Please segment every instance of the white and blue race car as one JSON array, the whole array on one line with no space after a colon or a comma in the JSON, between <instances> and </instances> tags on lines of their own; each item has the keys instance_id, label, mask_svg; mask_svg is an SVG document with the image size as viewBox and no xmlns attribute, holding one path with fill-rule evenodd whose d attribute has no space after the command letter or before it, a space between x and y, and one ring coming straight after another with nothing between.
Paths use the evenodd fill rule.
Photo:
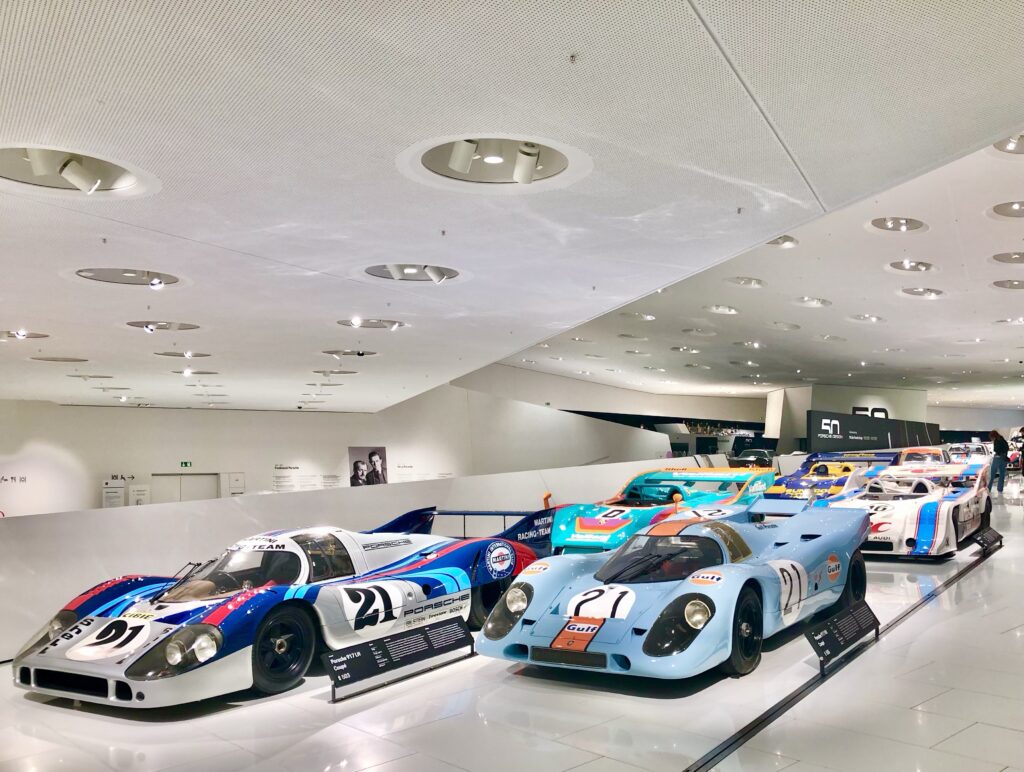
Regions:
<instances>
[{"instance_id":1,"label":"white and blue race car","mask_svg":"<svg viewBox=\"0 0 1024 772\"><path fill-rule=\"evenodd\" d=\"M254 687L265 694L290 690L303 679L317 650L338 648L460 614L478 628L505 588L540 554L550 552L550 509L531 514L495 537L455 539L430 535L435 509L410 512L378 530L361 534L328 526L268 532L239 541L213 560L195 565L180 577L132 575L106 581L75 597L25 645L12 662L15 687L44 694L127 707L152 708L191 702Z\"/></svg>"},{"instance_id":2,"label":"white and blue race car","mask_svg":"<svg viewBox=\"0 0 1024 772\"><path fill-rule=\"evenodd\" d=\"M868 514L864 509L810 509L805 501L763 500L742 506L700 507L643 529L613 553L560 555L535 562L521 573L492 611L477 641L478 653L523 663L670 679L690 677L716 667L736 676L752 672L760 661L763 640L833 605L860 601L866 592L866 569L859 548L868 533Z\"/></svg>"}]
</instances>

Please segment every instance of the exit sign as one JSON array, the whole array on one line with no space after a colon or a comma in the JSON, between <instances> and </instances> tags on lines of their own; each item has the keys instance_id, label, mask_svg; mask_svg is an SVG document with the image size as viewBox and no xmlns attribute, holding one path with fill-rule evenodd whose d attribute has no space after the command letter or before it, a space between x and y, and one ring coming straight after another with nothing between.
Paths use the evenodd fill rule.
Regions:
<instances>
[{"instance_id":1,"label":"exit sign","mask_svg":"<svg viewBox=\"0 0 1024 772\"><path fill-rule=\"evenodd\" d=\"M183 468L188 468L192 467L192 462L190 461L181 461L180 463L180 467Z\"/></svg>"}]
</instances>

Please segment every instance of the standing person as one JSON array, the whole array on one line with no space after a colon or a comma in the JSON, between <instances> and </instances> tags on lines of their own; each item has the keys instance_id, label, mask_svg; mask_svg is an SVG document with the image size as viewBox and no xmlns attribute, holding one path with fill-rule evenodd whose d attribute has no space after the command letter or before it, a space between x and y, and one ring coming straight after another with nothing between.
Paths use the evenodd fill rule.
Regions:
<instances>
[{"instance_id":1,"label":"standing person","mask_svg":"<svg viewBox=\"0 0 1024 772\"><path fill-rule=\"evenodd\" d=\"M1005 481L1009 450L1009 446L1007 442L997 430L994 429L990 431L989 436L993 444L993 459L991 464L990 477L988 484L989 491L991 491L993 483L999 477L997 488L999 494L1002 495Z\"/></svg>"},{"instance_id":2,"label":"standing person","mask_svg":"<svg viewBox=\"0 0 1024 772\"><path fill-rule=\"evenodd\" d=\"M380 452L374 449L368 456L369 463L372 467L366 477L366 485L387 484L387 475L383 460Z\"/></svg>"},{"instance_id":3,"label":"standing person","mask_svg":"<svg viewBox=\"0 0 1024 772\"><path fill-rule=\"evenodd\" d=\"M353 462L353 473L350 477L350 487L363 486L367 484L366 479L368 471L368 467L366 461L360 459Z\"/></svg>"}]
</instances>

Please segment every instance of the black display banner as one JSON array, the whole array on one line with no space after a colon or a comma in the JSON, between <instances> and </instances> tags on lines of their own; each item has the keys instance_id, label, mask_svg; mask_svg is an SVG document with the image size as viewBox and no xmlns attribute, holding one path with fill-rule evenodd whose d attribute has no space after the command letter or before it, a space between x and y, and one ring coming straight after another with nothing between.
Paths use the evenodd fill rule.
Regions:
<instances>
[{"instance_id":1,"label":"black display banner","mask_svg":"<svg viewBox=\"0 0 1024 772\"><path fill-rule=\"evenodd\" d=\"M335 687L344 686L443 654L473 646L473 639L465 622L460 615L451 619L408 630L322 654L323 664Z\"/></svg>"},{"instance_id":2,"label":"black display banner","mask_svg":"<svg viewBox=\"0 0 1024 772\"><path fill-rule=\"evenodd\" d=\"M830 663L841 655L868 633L874 631L877 637L880 623L866 602L862 601L841 610L825 621L805 632L805 636L818 656L820 669L823 674Z\"/></svg>"},{"instance_id":3,"label":"black display banner","mask_svg":"<svg viewBox=\"0 0 1024 772\"><path fill-rule=\"evenodd\" d=\"M898 448L919 445L925 446L938 444L941 440L938 424L871 417L866 415L853 415L813 410L807 412L807 449L809 453L835 451L876 450L890 448Z\"/></svg>"},{"instance_id":4,"label":"black display banner","mask_svg":"<svg viewBox=\"0 0 1024 772\"><path fill-rule=\"evenodd\" d=\"M1002 546L1003 536L993 528L989 527L975 532L970 538L974 540L982 549L983 553L987 553L997 546Z\"/></svg>"}]
</instances>

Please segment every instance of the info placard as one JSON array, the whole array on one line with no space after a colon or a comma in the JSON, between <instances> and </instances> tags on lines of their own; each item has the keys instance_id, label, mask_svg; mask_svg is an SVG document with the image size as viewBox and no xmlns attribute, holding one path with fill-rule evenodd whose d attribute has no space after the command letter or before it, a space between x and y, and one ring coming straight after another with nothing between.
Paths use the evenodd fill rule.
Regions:
<instances>
[{"instance_id":1,"label":"info placard","mask_svg":"<svg viewBox=\"0 0 1024 772\"><path fill-rule=\"evenodd\" d=\"M822 623L808 630L805 635L818 657L820 668L823 674L829 664L848 650L859 640L869 633L879 631L880 623L865 601L861 601L841 610Z\"/></svg>"},{"instance_id":2,"label":"info placard","mask_svg":"<svg viewBox=\"0 0 1024 772\"><path fill-rule=\"evenodd\" d=\"M327 653L322 656L323 663L335 687L348 686L362 680L388 673L445 654L473 646L473 639L467 626L461 615L453 618L357 644Z\"/></svg>"}]
</instances>

